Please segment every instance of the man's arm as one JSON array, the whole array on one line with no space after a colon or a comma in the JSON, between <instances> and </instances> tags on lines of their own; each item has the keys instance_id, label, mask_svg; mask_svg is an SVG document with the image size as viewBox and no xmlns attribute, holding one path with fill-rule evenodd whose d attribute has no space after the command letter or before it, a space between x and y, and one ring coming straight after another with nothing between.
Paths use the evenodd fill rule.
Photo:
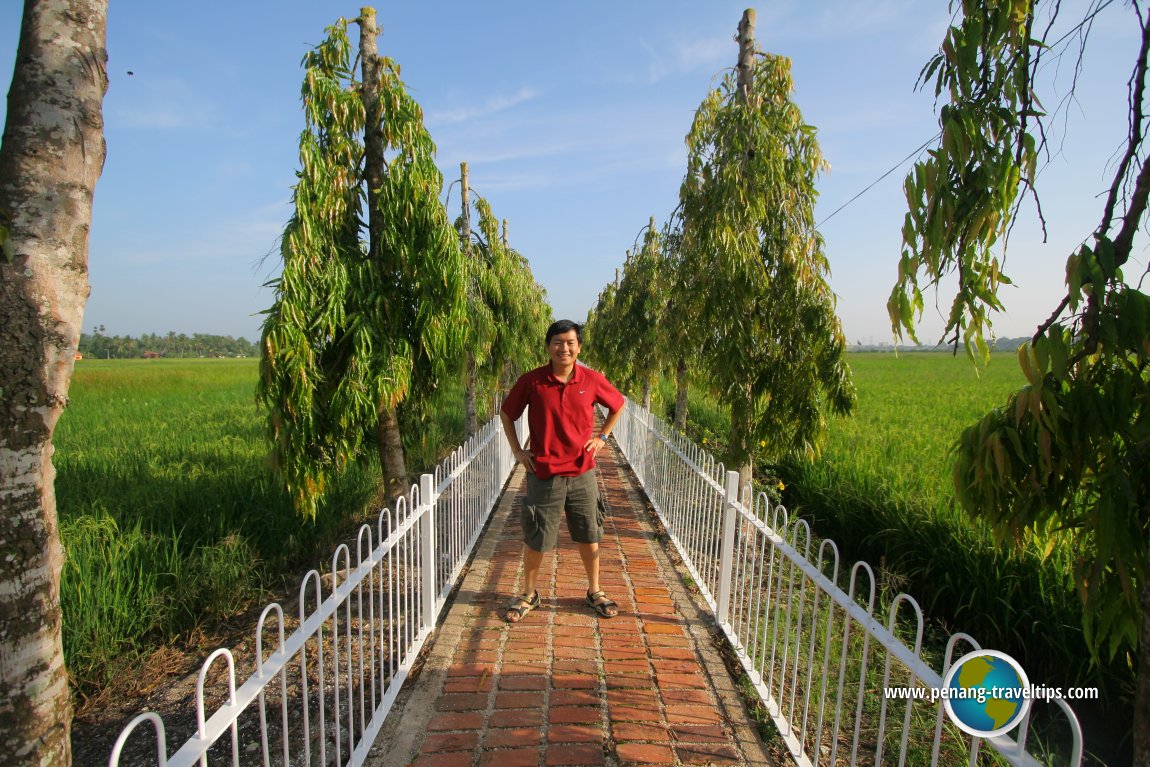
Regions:
<instances>
[{"instance_id":1,"label":"man's arm","mask_svg":"<svg viewBox=\"0 0 1150 767\"><path fill-rule=\"evenodd\" d=\"M625 405L625 400L618 409L613 410L609 409L608 414L598 435L593 436L587 442L584 447L585 450L597 453L598 449L606 443L606 439L609 435L621 416L621 411Z\"/></svg>"},{"instance_id":2,"label":"man's arm","mask_svg":"<svg viewBox=\"0 0 1150 767\"><path fill-rule=\"evenodd\" d=\"M504 411L500 409L500 418L504 431L506 437L509 443L516 461L523 464L528 470L534 473L535 469L532 454L521 446L515 427L515 421Z\"/></svg>"},{"instance_id":3,"label":"man's arm","mask_svg":"<svg viewBox=\"0 0 1150 767\"><path fill-rule=\"evenodd\" d=\"M625 405L625 401L617 410L609 410L606 418L600 433L605 437L609 435L617 423L621 416L621 411Z\"/></svg>"}]
</instances>

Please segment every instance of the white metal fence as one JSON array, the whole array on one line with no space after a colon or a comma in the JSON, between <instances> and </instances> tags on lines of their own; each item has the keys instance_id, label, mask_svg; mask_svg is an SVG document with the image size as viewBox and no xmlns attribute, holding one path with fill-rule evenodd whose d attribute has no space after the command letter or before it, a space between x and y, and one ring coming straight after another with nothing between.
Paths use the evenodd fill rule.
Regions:
<instances>
[{"instance_id":1,"label":"white metal fence","mask_svg":"<svg viewBox=\"0 0 1150 767\"><path fill-rule=\"evenodd\" d=\"M654 506L670 538L722 628L793 757L800 765L979 764L982 741L951 726L941 702L888 700L883 690L890 687L939 689L952 662L979 645L972 637L961 633L951 636L940 659L923 656L924 615L916 600L903 593L877 600L879 584L871 567L861 561L841 575L837 546L830 540L815 544L806 521L790 519L784 506L773 505L767 494L739 487L738 472L727 472L712 456L636 404L629 403L613 433ZM1048 755L1040 744L1027 747L1032 708L1010 738L1004 734L986 741L999 758L1013 765L1039 765ZM1057 761L1077 767L1082 761L1081 729L1073 711L1063 700L1056 700L1054 737L1067 745ZM875 614L877 601L888 604L885 625ZM840 574L848 587L840 589Z\"/></svg>"},{"instance_id":2,"label":"white metal fence","mask_svg":"<svg viewBox=\"0 0 1150 767\"><path fill-rule=\"evenodd\" d=\"M346 543L335 550L328 576L314 570L305 575L299 591L298 623L287 637L290 619L279 604L270 604L262 613L255 632L254 673L237 689L236 657L227 648L213 652L201 667L195 693L196 731L174 754L167 755L167 732L162 717L150 712L139 715L122 731L111 753L108 767L118 767L126 745L150 736L147 728L137 733L140 724L151 724L155 761L161 767L219 764L300 767L362 764L419 652L434 629L441 610L516 464L497 417L429 474L390 510L383 509L374 526L364 524L356 538L354 555Z\"/></svg>"}]
</instances>

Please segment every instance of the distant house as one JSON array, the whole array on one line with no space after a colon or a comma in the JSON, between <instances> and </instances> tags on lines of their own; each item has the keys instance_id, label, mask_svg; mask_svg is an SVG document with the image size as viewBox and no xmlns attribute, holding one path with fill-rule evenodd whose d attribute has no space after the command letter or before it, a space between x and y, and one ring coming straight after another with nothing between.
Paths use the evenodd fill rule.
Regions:
<instances>
[{"instance_id":1,"label":"distant house","mask_svg":"<svg viewBox=\"0 0 1150 767\"><path fill-rule=\"evenodd\" d=\"M79 352L76 352L74 356L75 361L76 360L82 360L83 358L83 354Z\"/></svg>"},{"instance_id":2,"label":"distant house","mask_svg":"<svg viewBox=\"0 0 1150 767\"><path fill-rule=\"evenodd\" d=\"M152 351L146 351L141 354L144 359L156 359L161 358L162 355L160 353Z\"/></svg>"}]
</instances>

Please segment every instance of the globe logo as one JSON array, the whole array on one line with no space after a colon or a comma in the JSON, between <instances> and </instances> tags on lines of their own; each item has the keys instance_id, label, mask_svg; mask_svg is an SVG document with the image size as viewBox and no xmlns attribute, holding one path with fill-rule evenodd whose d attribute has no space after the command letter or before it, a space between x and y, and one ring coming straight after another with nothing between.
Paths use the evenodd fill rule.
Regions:
<instances>
[{"instance_id":1,"label":"globe logo","mask_svg":"<svg viewBox=\"0 0 1150 767\"><path fill-rule=\"evenodd\" d=\"M1012 658L1004 653L991 650L977 650L963 656L950 667L943 681L943 700L945 708L954 723L966 733L984 738L994 737L1005 733L1017 726L1030 707L1029 681L1020 665Z\"/></svg>"}]
</instances>

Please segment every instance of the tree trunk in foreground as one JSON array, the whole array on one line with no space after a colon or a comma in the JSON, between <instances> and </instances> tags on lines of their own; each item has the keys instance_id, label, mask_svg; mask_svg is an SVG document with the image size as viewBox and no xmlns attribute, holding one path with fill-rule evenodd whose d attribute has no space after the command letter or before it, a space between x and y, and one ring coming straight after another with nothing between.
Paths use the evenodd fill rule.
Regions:
<instances>
[{"instance_id":1,"label":"tree trunk in foreground","mask_svg":"<svg viewBox=\"0 0 1150 767\"><path fill-rule=\"evenodd\" d=\"M70 765L70 695L62 648L59 588L63 559L55 501L52 435L65 405L89 291L87 272L88 244L94 188L104 161L102 101L106 88L106 0L28 0L25 6L0 156L0 225L7 233L0 259L0 552L0 709L0 750L6 766Z\"/></svg>"}]
</instances>

